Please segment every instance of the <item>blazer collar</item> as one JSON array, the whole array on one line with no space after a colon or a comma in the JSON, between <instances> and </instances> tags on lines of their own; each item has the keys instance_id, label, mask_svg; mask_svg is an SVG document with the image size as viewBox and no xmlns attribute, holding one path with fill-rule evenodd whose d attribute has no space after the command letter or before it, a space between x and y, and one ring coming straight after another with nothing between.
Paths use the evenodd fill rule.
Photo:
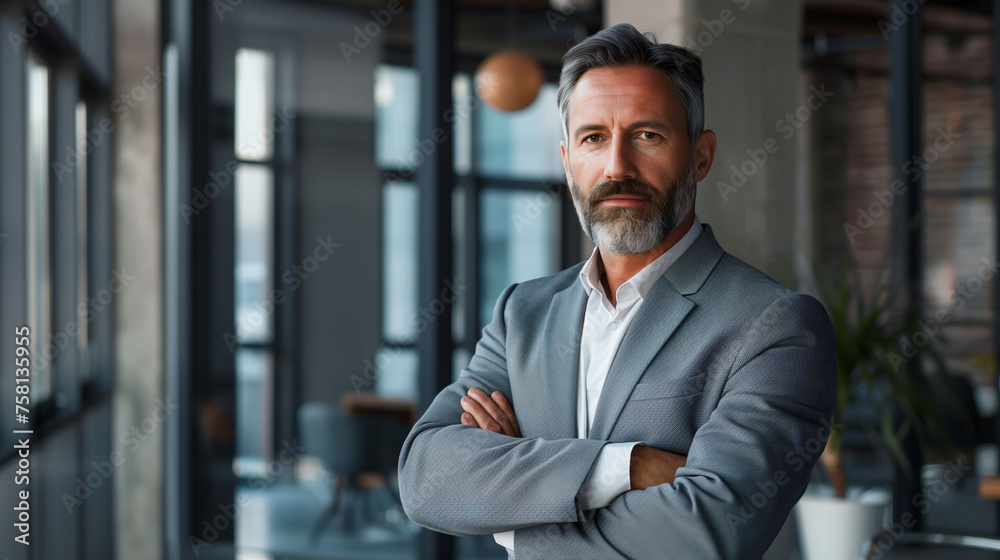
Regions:
<instances>
[{"instance_id":1,"label":"blazer collar","mask_svg":"<svg viewBox=\"0 0 1000 560\"><path fill-rule=\"evenodd\" d=\"M724 254L724 251L715 239L711 226L703 223L703 231L688 250L674 263L666 271L663 276L674 288L680 295L690 295L698 291Z\"/></svg>"}]
</instances>

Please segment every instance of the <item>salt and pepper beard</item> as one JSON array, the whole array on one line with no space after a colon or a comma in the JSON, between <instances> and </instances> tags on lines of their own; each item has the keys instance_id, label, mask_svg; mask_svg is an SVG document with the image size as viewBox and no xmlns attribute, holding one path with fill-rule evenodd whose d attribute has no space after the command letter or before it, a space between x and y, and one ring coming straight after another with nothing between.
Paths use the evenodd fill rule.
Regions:
<instances>
[{"instance_id":1,"label":"salt and pepper beard","mask_svg":"<svg viewBox=\"0 0 1000 560\"><path fill-rule=\"evenodd\" d=\"M604 181L597 184L584 196L573 178L569 176L569 184L572 197L581 225L589 239L603 252L622 255L643 253L651 249L672 233L685 218L693 206L696 192L695 163L693 157L683 173L664 193L648 183L634 179ZM628 207L599 205L601 201L616 195L637 195L649 200L652 204Z\"/></svg>"}]
</instances>

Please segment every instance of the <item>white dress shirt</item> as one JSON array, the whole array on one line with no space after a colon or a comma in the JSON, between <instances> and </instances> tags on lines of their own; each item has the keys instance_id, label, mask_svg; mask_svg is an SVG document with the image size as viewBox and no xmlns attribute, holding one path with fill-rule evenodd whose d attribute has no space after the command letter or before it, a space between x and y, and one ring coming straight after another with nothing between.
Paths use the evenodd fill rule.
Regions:
<instances>
[{"instance_id":1,"label":"white dress shirt","mask_svg":"<svg viewBox=\"0 0 1000 560\"><path fill-rule=\"evenodd\" d=\"M577 401L577 437L583 439L588 436L609 371L628 329L652 286L665 272L694 242L704 229L697 217L687 233L666 252L618 287L616 294L616 305L612 305L600 280L597 259L600 251L596 248L581 270L579 278L588 296L581 339ZM619 495L630 489L630 461L632 449L638 442L608 444L603 447L576 497L582 510L589 510L607 506ZM509 556L513 557L514 531L494 534L495 541L508 549Z\"/></svg>"}]
</instances>

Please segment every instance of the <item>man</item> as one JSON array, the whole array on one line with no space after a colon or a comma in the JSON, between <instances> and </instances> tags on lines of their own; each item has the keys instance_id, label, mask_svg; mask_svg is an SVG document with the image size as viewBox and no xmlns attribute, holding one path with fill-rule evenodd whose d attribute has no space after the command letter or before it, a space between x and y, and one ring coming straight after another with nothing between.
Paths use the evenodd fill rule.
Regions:
<instances>
[{"instance_id":1,"label":"man","mask_svg":"<svg viewBox=\"0 0 1000 560\"><path fill-rule=\"evenodd\" d=\"M703 130L703 79L699 57L684 49L647 39L629 24L607 28L574 47L566 54L557 95L565 132L561 148L566 175L582 226L596 247L589 261L557 274L508 287L501 295L472 360L458 381L441 392L410 433L400 455L399 478L403 507L413 521L435 530L458 535L491 534L518 560L566 558L715 559L759 559L774 538L804 489L817 456L804 451L826 441L836 385L832 330L824 310L815 299L791 291L723 251L694 214L695 185L709 173L716 147L715 133Z\"/></svg>"}]
</instances>

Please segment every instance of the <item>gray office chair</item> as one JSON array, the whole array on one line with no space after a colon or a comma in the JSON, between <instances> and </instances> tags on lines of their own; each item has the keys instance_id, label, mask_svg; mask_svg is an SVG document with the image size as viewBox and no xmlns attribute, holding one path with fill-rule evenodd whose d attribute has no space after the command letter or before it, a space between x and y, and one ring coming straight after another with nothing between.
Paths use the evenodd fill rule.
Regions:
<instances>
[{"instance_id":1,"label":"gray office chair","mask_svg":"<svg viewBox=\"0 0 1000 560\"><path fill-rule=\"evenodd\" d=\"M358 416L344 413L335 403L304 403L299 409L300 436L306 453L319 459L326 470L337 477L330 505L321 515L309 532L310 543L316 543L329 523L339 515L343 532L353 533L358 521L363 524L394 508L400 508L398 496L389 483L385 487L364 489L357 486L358 475L362 473L380 473L387 481L394 476L401 445L408 431L407 426L379 416ZM345 504L345 493L356 497Z\"/></svg>"},{"instance_id":2,"label":"gray office chair","mask_svg":"<svg viewBox=\"0 0 1000 560\"><path fill-rule=\"evenodd\" d=\"M365 444L363 425L358 418L345 414L336 405L316 402L303 404L298 410L300 435L306 453L319 459L325 469L337 477L330 505L320 516L310 531L309 540L313 543L317 542L324 529L339 513L343 516L344 531L350 532L353 528L354 515L343 507L344 492L352 485L358 474L364 470Z\"/></svg>"}]
</instances>

